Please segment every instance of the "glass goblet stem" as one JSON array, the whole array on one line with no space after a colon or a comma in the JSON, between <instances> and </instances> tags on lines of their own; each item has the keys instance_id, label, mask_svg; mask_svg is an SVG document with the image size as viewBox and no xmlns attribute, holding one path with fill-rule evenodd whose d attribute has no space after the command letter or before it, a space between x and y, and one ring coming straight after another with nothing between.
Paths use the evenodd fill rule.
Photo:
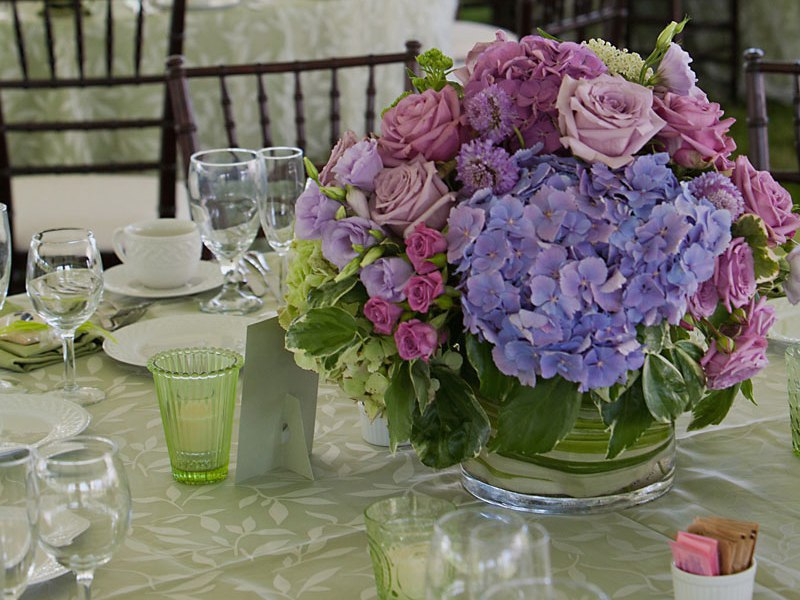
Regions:
<instances>
[{"instance_id":1,"label":"glass goblet stem","mask_svg":"<svg viewBox=\"0 0 800 600\"><path fill-rule=\"evenodd\" d=\"M281 305L286 302L287 286L286 280L288 269L288 252L279 252L278 271L278 286L279 296L278 301Z\"/></svg>"},{"instance_id":2,"label":"glass goblet stem","mask_svg":"<svg viewBox=\"0 0 800 600\"><path fill-rule=\"evenodd\" d=\"M94 577L94 571L90 569L85 570L77 570L76 573L77 595L77 600L91 600L91 587Z\"/></svg>"},{"instance_id":3,"label":"glass goblet stem","mask_svg":"<svg viewBox=\"0 0 800 600\"><path fill-rule=\"evenodd\" d=\"M62 345L64 369L63 368L64 378L64 391L68 393L77 391L78 387L76 380L76 366L74 345L75 335L75 330L59 330L58 332L62 340Z\"/></svg>"}]
</instances>

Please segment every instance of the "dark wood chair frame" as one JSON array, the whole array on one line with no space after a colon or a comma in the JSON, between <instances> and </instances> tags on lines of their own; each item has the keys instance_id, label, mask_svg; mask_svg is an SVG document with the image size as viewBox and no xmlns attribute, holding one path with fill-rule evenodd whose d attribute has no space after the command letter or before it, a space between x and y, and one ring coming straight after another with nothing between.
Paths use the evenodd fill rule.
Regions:
<instances>
[{"instance_id":1,"label":"dark wood chair frame","mask_svg":"<svg viewBox=\"0 0 800 600\"><path fill-rule=\"evenodd\" d=\"M617 46L625 40L628 11L628 0L574 0L570 3L563 0L516 0L517 34L521 37L532 34L538 34L538 28L557 38L567 33L575 32L578 41L587 40L589 28L600 25L604 28L603 39Z\"/></svg>"},{"instance_id":2,"label":"dark wood chair frame","mask_svg":"<svg viewBox=\"0 0 800 600\"><path fill-rule=\"evenodd\" d=\"M42 0L0 0L9 9L13 23L20 77L12 79L0 79L0 199L8 204L9 218L13 217L13 201L11 191L12 176L22 175L112 173L126 173L158 170L159 176L159 215L163 217L175 216L176 154L175 130L171 104L166 91L166 78L164 73L142 74L141 69L142 49L145 42L145 30L146 12L140 0L136 19L132 74L116 74L113 69L115 32L113 0L105 0L106 12L105 27L105 74L86 76L85 67L87 61L84 37L85 16L80 7L80 0L71 0L73 5L67 14L55 17L55 9ZM165 91L162 113L158 117L132 119L121 115L116 119L47 121L43 119L9 122L3 112L2 93L7 90L56 90L145 85L162 85ZM160 128L160 157L151 161L100 161L89 164L15 166L11 158L7 134L17 132L94 131L133 130L143 128ZM33 1L42 5L41 15L43 19L49 76L31 77L28 56L30 47L20 18L20 6ZM53 18L72 18L74 22L75 48L74 64L78 77L59 77L58 60L66 57L56 56L53 23ZM183 51L186 0L174 0L172 9L166 57ZM24 253L20 250L18 258L24 260ZM115 262L113 256L103 256Z\"/></svg>"},{"instance_id":3,"label":"dark wood chair frame","mask_svg":"<svg viewBox=\"0 0 800 600\"><path fill-rule=\"evenodd\" d=\"M747 111L748 141L749 139L748 155L754 168L769 171L777 181L784 183L800 183L800 60L792 62L764 61L764 51L757 48L750 48L744 52L744 69ZM793 123L797 170L793 171L775 170L771 169L769 148L767 103L766 98L765 78L767 74L776 75L785 75L793 77L792 95L794 116Z\"/></svg>"},{"instance_id":4,"label":"dark wood chair frame","mask_svg":"<svg viewBox=\"0 0 800 600\"><path fill-rule=\"evenodd\" d=\"M379 112L375 105L376 88L375 79L375 66L402 63L406 66L405 90L411 89L410 73L418 74L418 65L416 61L421 46L418 41L407 41L405 53L375 54L350 57L339 57L305 61L186 67L184 56L171 56L167 63L167 74L169 93L172 103L176 126L176 132L184 173L188 170L191 155L199 150L198 129L194 114L189 87L190 80L219 80L220 104L227 139L225 143L230 147L239 147L228 82L231 77L254 77L256 81L260 131L262 147L273 146L270 128L269 95L263 76L270 74L292 74L294 78L293 95L296 145L302 149L306 147L304 96L301 77L302 73L326 71L331 75L329 94L329 140L332 146L340 137L340 91L338 83L339 70L365 67L369 70L366 88L365 133L372 133L375 129L376 116Z\"/></svg>"}]
</instances>

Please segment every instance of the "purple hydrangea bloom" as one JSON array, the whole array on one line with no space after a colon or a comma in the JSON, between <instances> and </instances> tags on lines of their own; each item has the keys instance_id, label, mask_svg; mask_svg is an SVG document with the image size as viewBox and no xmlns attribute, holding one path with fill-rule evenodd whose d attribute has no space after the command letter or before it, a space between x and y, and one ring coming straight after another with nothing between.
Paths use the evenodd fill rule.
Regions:
<instances>
[{"instance_id":1,"label":"purple hydrangea bloom","mask_svg":"<svg viewBox=\"0 0 800 600\"><path fill-rule=\"evenodd\" d=\"M341 204L323 195L315 181L310 181L303 193L298 198L295 205L295 222L294 231L297 239L307 240L318 239L322 236L322 230L327 223L334 220L335 215Z\"/></svg>"},{"instance_id":2,"label":"purple hydrangea bloom","mask_svg":"<svg viewBox=\"0 0 800 600\"><path fill-rule=\"evenodd\" d=\"M701 175L688 183L688 191L696 198L706 198L716 209L727 209L734 221L744 213L744 200L740 191L730 178L716 172L709 172Z\"/></svg>"},{"instance_id":3,"label":"purple hydrangea bloom","mask_svg":"<svg viewBox=\"0 0 800 600\"><path fill-rule=\"evenodd\" d=\"M341 269L345 266L359 254L353 245L358 245L364 248L369 247L377 243L376 238L369 233L370 229L379 229L378 225L360 217L350 217L345 219L328 221L322 229L322 254L329 261Z\"/></svg>"},{"instance_id":4,"label":"purple hydrangea bloom","mask_svg":"<svg viewBox=\"0 0 800 600\"><path fill-rule=\"evenodd\" d=\"M384 166L377 148L377 140L371 139L366 139L360 141L346 150L331 171L335 174L337 180L343 184L348 184L367 192L372 192L375 188L374 178L380 173Z\"/></svg>"},{"instance_id":5,"label":"purple hydrangea bloom","mask_svg":"<svg viewBox=\"0 0 800 600\"><path fill-rule=\"evenodd\" d=\"M464 185L464 193L469 194L488 187L496 194L503 194L511 190L518 181L518 171L515 159L502 148L493 146L491 140L475 140L463 145L456 159L458 178Z\"/></svg>"},{"instance_id":6,"label":"purple hydrangea bloom","mask_svg":"<svg viewBox=\"0 0 800 600\"><path fill-rule=\"evenodd\" d=\"M377 297L392 302L401 302L407 298L403 290L415 271L409 262L399 257L380 258L361 269L360 278L371 298Z\"/></svg>"}]
</instances>

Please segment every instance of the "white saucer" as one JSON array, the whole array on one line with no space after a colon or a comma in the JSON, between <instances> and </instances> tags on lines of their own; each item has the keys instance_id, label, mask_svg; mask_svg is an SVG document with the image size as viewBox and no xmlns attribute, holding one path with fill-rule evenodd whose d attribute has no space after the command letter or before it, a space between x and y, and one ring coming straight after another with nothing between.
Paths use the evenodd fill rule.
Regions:
<instances>
[{"instance_id":1,"label":"white saucer","mask_svg":"<svg viewBox=\"0 0 800 600\"><path fill-rule=\"evenodd\" d=\"M224 280L219 266L216 262L208 261L201 261L197 274L185 284L179 287L162 289L150 288L145 286L133 277L132 270L128 265L122 264L107 269L104 273L104 290L133 297L156 299L190 295L210 290L221 285Z\"/></svg>"},{"instance_id":2,"label":"white saucer","mask_svg":"<svg viewBox=\"0 0 800 600\"><path fill-rule=\"evenodd\" d=\"M0 441L11 443L22 443L39 446L49 442L64 439L81 433L89 424L91 416L84 408L72 402L59 397L57 393L50 392L41 394L9 393L0 395Z\"/></svg>"}]
</instances>

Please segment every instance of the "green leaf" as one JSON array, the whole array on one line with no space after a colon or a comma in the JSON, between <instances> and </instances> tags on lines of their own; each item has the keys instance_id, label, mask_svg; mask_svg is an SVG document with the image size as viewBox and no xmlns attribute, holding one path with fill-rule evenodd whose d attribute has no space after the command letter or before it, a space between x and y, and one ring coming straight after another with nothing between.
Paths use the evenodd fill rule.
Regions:
<instances>
[{"instance_id":1,"label":"green leaf","mask_svg":"<svg viewBox=\"0 0 800 600\"><path fill-rule=\"evenodd\" d=\"M354 317L339 307L324 307L322 308L313 308L304 314L299 316L290 324L286 334L286 348L301 350L312 356L322 357L336 354L356 340L357 326Z\"/></svg>"},{"instance_id":2,"label":"green leaf","mask_svg":"<svg viewBox=\"0 0 800 600\"><path fill-rule=\"evenodd\" d=\"M703 399L695 405L692 411L693 418L688 427L689 431L700 429L712 424L719 424L727 414L736 396L740 389L740 383L725 389L709 391Z\"/></svg>"},{"instance_id":3,"label":"green leaf","mask_svg":"<svg viewBox=\"0 0 800 600\"><path fill-rule=\"evenodd\" d=\"M477 373L480 386L479 390L481 395L494 401L502 402L512 390L521 387L517 379L503 374L496 366L492 357L491 345L487 342L482 342L474 335L466 334L466 347L468 360Z\"/></svg>"},{"instance_id":4,"label":"green leaf","mask_svg":"<svg viewBox=\"0 0 800 600\"><path fill-rule=\"evenodd\" d=\"M732 225L732 237L743 237L750 247L753 255L756 282L761 283L772 280L779 274L780 266L779 260L772 249L768 244L768 234L766 226L761 218L753 214L745 214Z\"/></svg>"},{"instance_id":5,"label":"green leaf","mask_svg":"<svg viewBox=\"0 0 800 600\"><path fill-rule=\"evenodd\" d=\"M683 410L692 406L701 399L705 391L705 375L697 359L687 353L682 347L676 346L667 351L669 358L674 366L678 369L685 383L687 392L686 405ZM696 348L694 344L689 345Z\"/></svg>"},{"instance_id":6,"label":"green leaf","mask_svg":"<svg viewBox=\"0 0 800 600\"><path fill-rule=\"evenodd\" d=\"M704 354L704 349L697 344L686 340L682 340L675 343L674 346L680 349L691 357L694 361L699 362Z\"/></svg>"},{"instance_id":7,"label":"green leaf","mask_svg":"<svg viewBox=\"0 0 800 600\"><path fill-rule=\"evenodd\" d=\"M634 444L648 427L652 424L654 420L644 401L642 386L637 383L620 396L615 402L603 405L601 409L603 421L611 427L611 435L606 458L614 458L621 452Z\"/></svg>"},{"instance_id":8,"label":"green leaf","mask_svg":"<svg viewBox=\"0 0 800 600\"><path fill-rule=\"evenodd\" d=\"M422 414L415 414L410 438L413 446L422 463L433 468L445 468L477 455L488 439L490 430L488 417L478 402L470 386L456 373L444 367L431 366L431 375L440 382L434 402L429 403Z\"/></svg>"},{"instance_id":9,"label":"green leaf","mask_svg":"<svg viewBox=\"0 0 800 600\"><path fill-rule=\"evenodd\" d=\"M680 371L661 354L646 354L642 375L642 389L647 408L656 420L664 423L671 422L687 408L688 399L687 386Z\"/></svg>"},{"instance_id":10,"label":"green leaf","mask_svg":"<svg viewBox=\"0 0 800 600\"><path fill-rule=\"evenodd\" d=\"M498 433L492 443L492 449L502 453L504 451L528 456L549 451L571 431L577 418L582 398L576 384L557 376L550 379L539 379L535 387L519 386L512 390L507 399L499 408Z\"/></svg>"},{"instance_id":11,"label":"green leaf","mask_svg":"<svg viewBox=\"0 0 800 600\"><path fill-rule=\"evenodd\" d=\"M340 281L329 281L313 289L309 292L307 301L310 307L323 307L336 305L342 297L350 291L359 281L358 277L352 276Z\"/></svg>"},{"instance_id":12,"label":"green leaf","mask_svg":"<svg viewBox=\"0 0 800 600\"><path fill-rule=\"evenodd\" d=\"M386 407L386 415L389 426L390 442L390 449L394 452L398 444L409 439L411 435L413 418L416 404L416 397L411 375L411 367L409 361L401 361L394 370L388 387L384 394L384 400Z\"/></svg>"},{"instance_id":13,"label":"green leaf","mask_svg":"<svg viewBox=\"0 0 800 600\"><path fill-rule=\"evenodd\" d=\"M669 339L669 330L667 324L664 323L660 325L642 328L640 335L643 346L645 346L645 352L656 354L660 353Z\"/></svg>"},{"instance_id":14,"label":"green leaf","mask_svg":"<svg viewBox=\"0 0 800 600\"><path fill-rule=\"evenodd\" d=\"M428 403L433 400L433 391L431 383L430 368L427 362L420 360L416 360L411 363L410 375L413 387L419 408L420 412L424 410Z\"/></svg>"},{"instance_id":15,"label":"green leaf","mask_svg":"<svg viewBox=\"0 0 800 600\"><path fill-rule=\"evenodd\" d=\"M747 398L752 404L756 405L758 404L755 399L753 389L753 384L751 379L747 379L740 383L740 390L745 398Z\"/></svg>"}]
</instances>

